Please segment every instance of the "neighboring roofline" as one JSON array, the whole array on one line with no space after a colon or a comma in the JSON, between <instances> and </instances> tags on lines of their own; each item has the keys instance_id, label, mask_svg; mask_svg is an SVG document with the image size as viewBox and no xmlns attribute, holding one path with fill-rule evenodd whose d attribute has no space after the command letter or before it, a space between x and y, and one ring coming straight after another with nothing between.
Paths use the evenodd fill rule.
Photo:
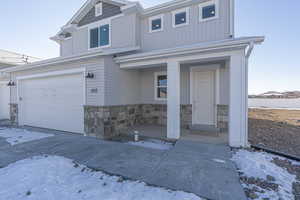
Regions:
<instances>
[{"instance_id":1,"label":"neighboring roofline","mask_svg":"<svg viewBox=\"0 0 300 200\"><path fill-rule=\"evenodd\" d=\"M35 68L43 67L48 65L61 64L67 62L76 61L82 59L93 58L93 57L110 55L127 52L139 50L141 48L138 46L134 47L113 49L105 51L101 50L94 51L90 52L72 55L70 56L60 57L44 60L35 62L30 64L22 65L17 66L0 70L0 74L2 72L10 73L11 72L23 71Z\"/></svg>"},{"instance_id":2,"label":"neighboring roofline","mask_svg":"<svg viewBox=\"0 0 300 200\"><path fill-rule=\"evenodd\" d=\"M26 56L30 58L42 60L40 58L32 56L28 56L28 55L15 52L7 50L1 49L0 50L0 54L2 50L2 52L4 52L17 55L20 56L24 55L25 56Z\"/></svg>"},{"instance_id":3,"label":"neighboring roofline","mask_svg":"<svg viewBox=\"0 0 300 200\"><path fill-rule=\"evenodd\" d=\"M224 49L240 47L245 48L251 43L256 44L261 44L265 39L265 37L261 36L257 36L259 37L245 37L223 40L215 41L203 43L200 43L193 45L184 46L176 48L166 49L160 50L156 50L149 52L141 53L125 56L116 57L114 60L118 63L124 63L144 60L149 59L157 58L161 58L180 55L186 54L203 52L207 51Z\"/></svg>"}]
</instances>

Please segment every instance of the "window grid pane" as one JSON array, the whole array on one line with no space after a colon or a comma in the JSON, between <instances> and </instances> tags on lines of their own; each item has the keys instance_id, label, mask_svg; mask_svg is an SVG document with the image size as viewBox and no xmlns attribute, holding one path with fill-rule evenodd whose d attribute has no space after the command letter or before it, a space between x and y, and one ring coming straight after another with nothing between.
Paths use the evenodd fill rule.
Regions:
<instances>
[{"instance_id":1,"label":"window grid pane","mask_svg":"<svg viewBox=\"0 0 300 200\"><path fill-rule=\"evenodd\" d=\"M94 48L98 47L99 43L99 35L98 31L99 32L98 28L94 28L96 29L91 29L90 32L90 48Z\"/></svg>"},{"instance_id":2,"label":"window grid pane","mask_svg":"<svg viewBox=\"0 0 300 200\"><path fill-rule=\"evenodd\" d=\"M163 99L167 98L167 88L166 87L162 88L164 87L160 88L157 88L157 98L163 98Z\"/></svg>"},{"instance_id":3,"label":"window grid pane","mask_svg":"<svg viewBox=\"0 0 300 200\"><path fill-rule=\"evenodd\" d=\"M100 26L100 33L99 31L100 35L100 46L104 46L109 45L109 26L108 24L106 25Z\"/></svg>"},{"instance_id":4,"label":"window grid pane","mask_svg":"<svg viewBox=\"0 0 300 200\"><path fill-rule=\"evenodd\" d=\"M167 86L167 75L159 75L157 78L157 86Z\"/></svg>"}]
</instances>

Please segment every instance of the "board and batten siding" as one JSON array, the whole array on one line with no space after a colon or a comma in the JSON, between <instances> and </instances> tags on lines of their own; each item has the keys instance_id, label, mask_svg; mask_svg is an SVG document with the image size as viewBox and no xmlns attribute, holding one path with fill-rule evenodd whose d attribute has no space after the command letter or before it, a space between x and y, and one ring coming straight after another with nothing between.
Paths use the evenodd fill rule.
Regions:
<instances>
[{"instance_id":1,"label":"board and batten siding","mask_svg":"<svg viewBox=\"0 0 300 200\"><path fill-rule=\"evenodd\" d=\"M160 100L155 100L155 91L154 86L155 72L167 71L166 67L161 67L157 68L145 69L140 71L140 102L143 104L166 104L168 101ZM190 67L186 66L182 66L180 76L180 83L181 87L180 88L181 104L190 104L190 94L191 90L190 85ZM220 70L220 104L229 105L229 68L227 62L224 66L222 63L222 67L218 70Z\"/></svg>"},{"instance_id":2,"label":"board and batten siding","mask_svg":"<svg viewBox=\"0 0 300 200\"><path fill-rule=\"evenodd\" d=\"M82 61L71 62L46 66L37 69L33 69L25 71L15 72L11 73L13 81L17 82L17 77L21 76L34 75L50 72L58 72L61 70L66 70L80 68L86 68L86 71L94 73L95 77L94 79L86 79L86 105L91 105L100 106L104 105L104 62L103 58L99 57L98 58L81 60ZM18 86L13 86L15 87L11 87L11 103L18 103L17 90ZM93 92L91 91L97 88L97 92Z\"/></svg>"},{"instance_id":3,"label":"board and batten siding","mask_svg":"<svg viewBox=\"0 0 300 200\"><path fill-rule=\"evenodd\" d=\"M138 26L138 18L136 14L127 14L129 15L122 16L111 20L111 46L103 48L103 50L115 49L119 48L136 47L139 43L138 37L139 31L137 30ZM61 41L61 56L69 56L69 55L85 53L94 50L89 48L89 27L97 27L97 25L90 25L81 27L76 29L76 31L72 33L72 37L69 39Z\"/></svg>"},{"instance_id":4,"label":"board and batten siding","mask_svg":"<svg viewBox=\"0 0 300 200\"><path fill-rule=\"evenodd\" d=\"M216 19L200 22L199 19L199 3L189 6L189 25L174 28L172 24L172 10L168 11L170 12L155 14L154 16L163 14L163 31L149 33L149 17L143 18L142 21L141 33L142 51L148 51L155 50L159 49L172 48L185 45L191 45L196 43L228 39L230 38L230 6L229 0L219 0L219 17ZM206 2L205 0L201 2Z\"/></svg>"}]
</instances>

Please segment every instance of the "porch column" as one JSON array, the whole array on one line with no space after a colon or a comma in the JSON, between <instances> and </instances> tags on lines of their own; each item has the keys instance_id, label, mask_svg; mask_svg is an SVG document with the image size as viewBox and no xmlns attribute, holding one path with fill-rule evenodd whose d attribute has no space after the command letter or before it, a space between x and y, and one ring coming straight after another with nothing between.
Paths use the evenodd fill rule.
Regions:
<instances>
[{"instance_id":1,"label":"porch column","mask_svg":"<svg viewBox=\"0 0 300 200\"><path fill-rule=\"evenodd\" d=\"M179 139L180 137L180 63L177 61L169 61L167 64L168 87L167 109L167 138L172 139Z\"/></svg>"},{"instance_id":2,"label":"porch column","mask_svg":"<svg viewBox=\"0 0 300 200\"><path fill-rule=\"evenodd\" d=\"M230 94L229 117L229 145L232 147L248 147L248 118L247 113L248 91L247 87L248 73L246 67L246 60L244 51L240 51L232 55L230 61Z\"/></svg>"}]
</instances>

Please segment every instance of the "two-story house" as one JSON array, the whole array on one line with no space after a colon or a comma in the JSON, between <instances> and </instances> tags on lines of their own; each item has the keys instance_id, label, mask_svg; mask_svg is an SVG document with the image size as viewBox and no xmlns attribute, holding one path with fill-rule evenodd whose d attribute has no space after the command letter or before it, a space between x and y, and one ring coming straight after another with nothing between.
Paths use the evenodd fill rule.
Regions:
<instances>
[{"instance_id":1,"label":"two-story house","mask_svg":"<svg viewBox=\"0 0 300 200\"><path fill-rule=\"evenodd\" d=\"M254 45L264 42L264 37L248 37L236 38L234 32L234 0L176 0L145 9L139 3L122 0L88 0L72 18L61 29L52 39L60 45L60 57L6 70L10 75L12 84L11 89L11 120L18 124L67 131L92 136L108 138L127 131L133 131L141 127L140 132L152 130L154 135L156 130L161 132L161 136L170 139L179 139L186 130L212 132L221 132L227 136L229 145L234 147L247 146L248 142L247 129L247 106L248 60Z\"/></svg>"}]
</instances>

